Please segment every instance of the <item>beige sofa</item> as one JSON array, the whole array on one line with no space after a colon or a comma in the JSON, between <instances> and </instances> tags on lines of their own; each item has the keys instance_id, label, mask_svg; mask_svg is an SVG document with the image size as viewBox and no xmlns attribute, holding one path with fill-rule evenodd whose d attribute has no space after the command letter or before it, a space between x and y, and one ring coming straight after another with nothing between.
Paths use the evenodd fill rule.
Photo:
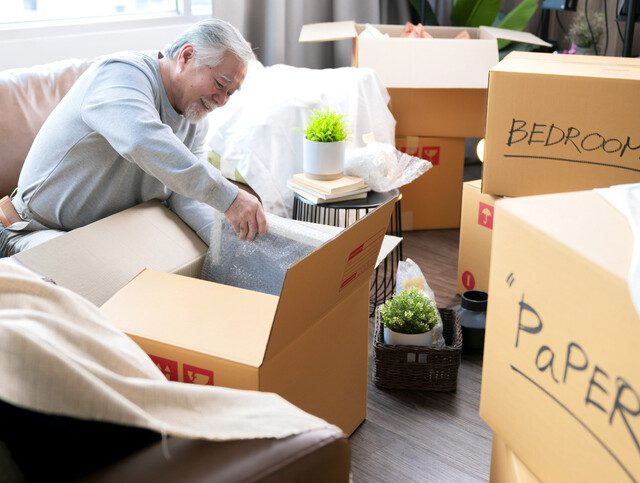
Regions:
<instances>
[{"instance_id":1,"label":"beige sofa","mask_svg":"<svg viewBox=\"0 0 640 483\"><path fill-rule=\"evenodd\" d=\"M120 461L116 461L98 474L86 475L90 479L105 481L147 481L155 478L168 481L348 481L350 468L350 451L347 437L338 430L316 430L280 440L259 440L232 442L209 442L172 439L169 443L173 457L170 461L165 458L160 444L155 444ZM0 186L0 198L11 193L16 186L22 165L34 138L47 116L81 74L91 65L91 61L74 59L31 68L0 72ZM158 218L169 230L184 234L185 238L193 241L192 250L202 251L204 245L193 232L172 213L157 204L153 208L155 215L160 210L167 212ZM53 246L51 256L55 258L55 243ZM0 467L6 467L5 462L0 461ZM6 455L0 451L0 459ZM37 454L33 462L37 465Z\"/></svg>"}]
</instances>

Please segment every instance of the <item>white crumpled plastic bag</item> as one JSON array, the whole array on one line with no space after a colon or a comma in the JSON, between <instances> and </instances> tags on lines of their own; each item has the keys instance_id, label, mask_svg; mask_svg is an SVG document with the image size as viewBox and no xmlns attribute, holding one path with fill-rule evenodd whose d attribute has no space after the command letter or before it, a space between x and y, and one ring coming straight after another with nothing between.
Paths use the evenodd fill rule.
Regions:
<instances>
[{"instance_id":1,"label":"white crumpled plastic bag","mask_svg":"<svg viewBox=\"0 0 640 483\"><path fill-rule=\"evenodd\" d=\"M390 144L372 141L368 143L363 147L350 150L346 155L345 166L345 174L360 177L371 187L373 191L384 192L404 186L420 176L433 166L429 161L403 153ZM365 136L366 140L371 136Z\"/></svg>"},{"instance_id":2,"label":"white crumpled plastic bag","mask_svg":"<svg viewBox=\"0 0 640 483\"><path fill-rule=\"evenodd\" d=\"M209 147L221 156L221 172L232 179L236 169L260 197L266 211L281 216L291 216L293 194L285 182L294 174L302 172L303 129L311 116L312 110L330 108L347 116L349 135L347 150L364 146L363 134L372 133L378 141L394 145L395 121L388 108L389 95L373 70L365 68L343 68L318 70L279 65L265 67L256 61L250 63L245 81L239 91L232 96L224 108L214 110L208 117L210 125L206 141Z\"/></svg>"},{"instance_id":3,"label":"white crumpled plastic bag","mask_svg":"<svg viewBox=\"0 0 640 483\"><path fill-rule=\"evenodd\" d=\"M428 284L424 275L419 266L412 260L408 258L404 261L398 263L395 294L403 290L415 287L420 290L431 300L436 304L435 294ZM438 311L438 323L432 330L433 335L432 346L437 347L443 347L446 345L443 335L443 325L441 317Z\"/></svg>"}]
</instances>

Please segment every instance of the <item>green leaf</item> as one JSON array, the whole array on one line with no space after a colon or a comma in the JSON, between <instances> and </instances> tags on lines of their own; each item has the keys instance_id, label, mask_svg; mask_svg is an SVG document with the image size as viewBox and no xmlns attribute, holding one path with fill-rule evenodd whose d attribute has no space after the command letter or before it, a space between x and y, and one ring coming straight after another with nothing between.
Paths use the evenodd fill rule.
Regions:
<instances>
[{"instance_id":1,"label":"green leaf","mask_svg":"<svg viewBox=\"0 0 640 483\"><path fill-rule=\"evenodd\" d=\"M477 27L481 25L492 25L497 14L500 8L500 0L456 0L453 4L451 15L451 23L455 26L460 26Z\"/></svg>"},{"instance_id":2,"label":"green leaf","mask_svg":"<svg viewBox=\"0 0 640 483\"><path fill-rule=\"evenodd\" d=\"M427 332L437 325L438 321L437 308L433 300L427 297L425 293L414 287L407 290L403 290L384 303L380 308L380 314L382 321L386 327L397 332L408 334L422 333Z\"/></svg>"},{"instance_id":3,"label":"green leaf","mask_svg":"<svg viewBox=\"0 0 640 483\"><path fill-rule=\"evenodd\" d=\"M424 4L422 0L410 0L409 3L417 13L420 20L423 25L438 26L439 24L434 12L428 0L424 0ZM423 3L424 5L424 15L421 11Z\"/></svg>"},{"instance_id":4,"label":"green leaf","mask_svg":"<svg viewBox=\"0 0 640 483\"><path fill-rule=\"evenodd\" d=\"M305 136L309 141L324 142L336 142L345 140L347 137L347 130L346 119L344 115L331 111L328 106L325 111L318 109L313 110L311 119L305 129Z\"/></svg>"},{"instance_id":5,"label":"green leaf","mask_svg":"<svg viewBox=\"0 0 640 483\"><path fill-rule=\"evenodd\" d=\"M539 0L522 0L518 5L507 14L498 26L500 28L509 29L519 31L523 31L527 26L532 17L538 8ZM498 48L502 49L508 45L511 41L500 39L498 42Z\"/></svg>"}]
</instances>

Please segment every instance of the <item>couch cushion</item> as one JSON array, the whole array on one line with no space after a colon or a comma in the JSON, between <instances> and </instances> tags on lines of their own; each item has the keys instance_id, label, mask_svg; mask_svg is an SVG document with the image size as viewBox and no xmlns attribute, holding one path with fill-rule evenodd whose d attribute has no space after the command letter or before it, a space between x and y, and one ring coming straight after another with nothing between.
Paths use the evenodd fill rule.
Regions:
<instances>
[{"instance_id":1,"label":"couch cushion","mask_svg":"<svg viewBox=\"0 0 640 483\"><path fill-rule=\"evenodd\" d=\"M0 116L0 170L3 174L0 178L0 197L10 193L16 187L22 165L34 138L47 117L78 77L91 65L91 61L82 59L70 59L38 66L9 70L0 72L0 112L4 115Z\"/></svg>"}]
</instances>

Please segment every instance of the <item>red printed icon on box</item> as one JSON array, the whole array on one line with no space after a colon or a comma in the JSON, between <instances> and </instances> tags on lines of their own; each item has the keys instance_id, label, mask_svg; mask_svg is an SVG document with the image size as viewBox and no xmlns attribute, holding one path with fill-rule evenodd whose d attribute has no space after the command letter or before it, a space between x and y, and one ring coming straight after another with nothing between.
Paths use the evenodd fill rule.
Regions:
<instances>
[{"instance_id":1,"label":"red printed icon on box","mask_svg":"<svg viewBox=\"0 0 640 483\"><path fill-rule=\"evenodd\" d=\"M169 380L174 381L178 381L178 362L149 354L149 356L151 359L165 376Z\"/></svg>"},{"instance_id":2,"label":"red printed icon on box","mask_svg":"<svg viewBox=\"0 0 640 483\"><path fill-rule=\"evenodd\" d=\"M493 221L494 207L486 203L480 202L478 209L478 224L487 228L492 229L493 225Z\"/></svg>"},{"instance_id":3,"label":"red printed icon on box","mask_svg":"<svg viewBox=\"0 0 640 483\"><path fill-rule=\"evenodd\" d=\"M461 278L463 286L468 290L472 290L475 286L475 279L473 275L470 271L466 271L462 274Z\"/></svg>"},{"instance_id":4,"label":"red printed icon on box","mask_svg":"<svg viewBox=\"0 0 640 483\"><path fill-rule=\"evenodd\" d=\"M422 146L422 153L421 158L425 159L431 162L435 166L439 165L440 155L440 146Z\"/></svg>"},{"instance_id":5,"label":"red printed icon on box","mask_svg":"<svg viewBox=\"0 0 640 483\"><path fill-rule=\"evenodd\" d=\"M187 364L183 364L183 382L188 383L206 385L214 385L214 374L212 370L210 370Z\"/></svg>"}]
</instances>

